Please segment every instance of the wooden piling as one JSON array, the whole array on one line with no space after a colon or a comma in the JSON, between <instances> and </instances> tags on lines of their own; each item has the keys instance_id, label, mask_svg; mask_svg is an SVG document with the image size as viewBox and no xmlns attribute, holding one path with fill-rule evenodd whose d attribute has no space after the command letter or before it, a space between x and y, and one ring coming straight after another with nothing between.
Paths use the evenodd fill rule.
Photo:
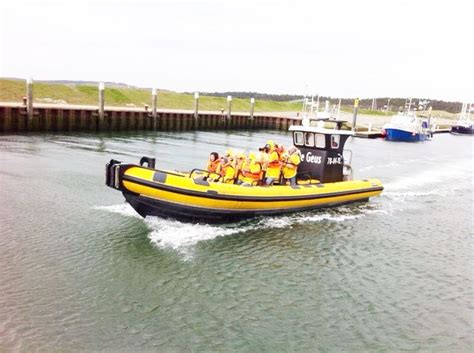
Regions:
<instances>
[{"instance_id":1,"label":"wooden piling","mask_svg":"<svg viewBox=\"0 0 474 353\"><path fill-rule=\"evenodd\" d=\"M200 93L196 92L194 94L194 115L195 123L194 125L196 129L199 127L199 94Z\"/></svg>"},{"instance_id":2,"label":"wooden piling","mask_svg":"<svg viewBox=\"0 0 474 353\"><path fill-rule=\"evenodd\" d=\"M51 126L52 114L51 109L45 109L44 112L44 123L42 127L41 131L51 131Z\"/></svg>"},{"instance_id":3,"label":"wooden piling","mask_svg":"<svg viewBox=\"0 0 474 353\"><path fill-rule=\"evenodd\" d=\"M99 122L99 126L101 127L103 123L104 119L104 115L105 111L104 112L105 104L105 86L103 82L101 82L99 83L98 92L98 99L99 101L98 106Z\"/></svg>"},{"instance_id":4,"label":"wooden piling","mask_svg":"<svg viewBox=\"0 0 474 353\"><path fill-rule=\"evenodd\" d=\"M9 132L13 130L12 123L12 119L11 108L9 107L0 107L0 131L5 132Z\"/></svg>"},{"instance_id":5,"label":"wooden piling","mask_svg":"<svg viewBox=\"0 0 474 353\"><path fill-rule=\"evenodd\" d=\"M153 88L152 91L152 130L156 131L157 125L157 120L158 116L157 111L157 92L156 88Z\"/></svg>"},{"instance_id":6,"label":"wooden piling","mask_svg":"<svg viewBox=\"0 0 474 353\"><path fill-rule=\"evenodd\" d=\"M227 96L227 119L229 120L231 119L232 103L232 98L229 94L229 96Z\"/></svg>"},{"instance_id":7,"label":"wooden piling","mask_svg":"<svg viewBox=\"0 0 474 353\"><path fill-rule=\"evenodd\" d=\"M249 119L252 120L253 120L254 116L254 110L255 102L255 98L252 97L250 100L250 114Z\"/></svg>"},{"instance_id":8,"label":"wooden piling","mask_svg":"<svg viewBox=\"0 0 474 353\"><path fill-rule=\"evenodd\" d=\"M26 86L27 106L28 125L29 127L33 127L34 112L33 103L33 82L32 78L28 78L27 81Z\"/></svg>"},{"instance_id":9,"label":"wooden piling","mask_svg":"<svg viewBox=\"0 0 474 353\"><path fill-rule=\"evenodd\" d=\"M53 110L53 112L57 112L56 113L54 117L54 126L53 130L54 132L58 132L63 131L64 127L63 128L64 120L64 110L62 109L58 109L60 110Z\"/></svg>"},{"instance_id":10,"label":"wooden piling","mask_svg":"<svg viewBox=\"0 0 474 353\"><path fill-rule=\"evenodd\" d=\"M353 120L352 121L352 131L356 131L356 124L358 109L359 104L359 100L357 97L354 102Z\"/></svg>"}]
</instances>

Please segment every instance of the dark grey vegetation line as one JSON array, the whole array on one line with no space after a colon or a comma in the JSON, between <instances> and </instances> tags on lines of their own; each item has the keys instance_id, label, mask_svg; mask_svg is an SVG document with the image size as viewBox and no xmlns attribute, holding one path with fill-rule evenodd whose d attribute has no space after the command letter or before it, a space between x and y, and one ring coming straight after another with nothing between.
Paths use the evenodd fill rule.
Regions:
<instances>
[{"instance_id":1,"label":"dark grey vegetation line","mask_svg":"<svg viewBox=\"0 0 474 353\"><path fill-rule=\"evenodd\" d=\"M236 92L230 91L228 92L200 92L200 94L204 96L225 97L230 95L234 98L239 98L248 99L252 97L258 100L286 101L301 100L302 96L301 95L287 94L271 94L252 92ZM430 102L429 105L435 110L441 110L453 113L459 113L463 104L460 102L451 102L439 100L434 100L426 99ZM390 98L390 105L393 111L405 105L406 98ZM368 98L366 99L361 99L359 105L360 109L370 109L372 106L372 98ZM376 99L379 109L383 107L387 104L389 97L381 97ZM342 105L352 105L354 101L354 98L344 98L340 101ZM320 99L321 104L324 105L324 101L328 99L333 101L339 97L321 96ZM413 102L418 103L418 100L424 100L424 98L415 98ZM189 92L183 92L187 94L193 94Z\"/></svg>"}]
</instances>

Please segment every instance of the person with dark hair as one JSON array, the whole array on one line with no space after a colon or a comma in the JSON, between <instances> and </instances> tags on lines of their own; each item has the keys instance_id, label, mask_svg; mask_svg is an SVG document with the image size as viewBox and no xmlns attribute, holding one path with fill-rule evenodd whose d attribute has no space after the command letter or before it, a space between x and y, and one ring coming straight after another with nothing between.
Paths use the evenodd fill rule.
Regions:
<instances>
[{"instance_id":1,"label":"person with dark hair","mask_svg":"<svg viewBox=\"0 0 474 353\"><path fill-rule=\"evenodd\" d=\"M208 177L212 182L212 179L217 178L218 178L217 171L218 167L220 163L219 156L217 152L211 152L209 156L208 164L206 169L208 173Z\"/></svg>"}]
</instances>

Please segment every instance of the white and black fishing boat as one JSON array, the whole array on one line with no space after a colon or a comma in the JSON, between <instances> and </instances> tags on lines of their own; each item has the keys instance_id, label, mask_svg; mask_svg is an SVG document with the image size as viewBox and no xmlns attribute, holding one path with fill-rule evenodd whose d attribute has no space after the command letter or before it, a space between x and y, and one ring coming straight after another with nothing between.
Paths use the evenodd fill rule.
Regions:
<instances>
[{"instance_id":1,"label":"white and black fishing boat","mask_svg":"<svg viewBox=\"0 0 474 353\"><path fill-rule=\"evenodd\" d=\"M463 103L461 112L459 120L451 127L451 133L461 135L474 135L474 122L470 118L470 114L474 109L474 105L471 103Z\"/></svg>"},{"instance_id":2,"label":"white and black fishing boat","mask_svg":"<svg viewBox=\"0 0 474 353\"><path fill-rule=\"evenodd\" d=\"M412 100L411 98L405 106L405 110L392 117L391 121L383 126L382 134L385 136L386 140L392 141L415 142L425 141L432 137L432 133L430 129L429 122L427 118L417 116L416 111L411 109L412 104Z\"/></svg>"}]
</instances>

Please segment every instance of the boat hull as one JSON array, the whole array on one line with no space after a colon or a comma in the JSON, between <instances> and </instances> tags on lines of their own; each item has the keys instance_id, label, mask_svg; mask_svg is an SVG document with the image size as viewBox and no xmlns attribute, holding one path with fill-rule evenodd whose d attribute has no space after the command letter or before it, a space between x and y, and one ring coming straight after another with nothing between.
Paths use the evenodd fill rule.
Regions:
<instances>
[{"instance_id":1,"label":"boat hull","mask_svg":"<svg viewBox=\"0 0 474 353\"><path fill-rule=\"evenodd\" d=\"M390 141L395 141L414 142L418 142L427 140L429 136L428 134L418 133L413 133L408 131L397 129L392 129L388 128L390 129L385 129L386 135L386 139Z\"/></svg>"},{"instance_id":2,"label":"boat hull","mask_svg":"<svg viewBox=\"0 0 474 353\"><path fill-rule=\"evenodd\" d=\"M357 202L367 202L370 198L360 198L356 200L346 201L330 202L318 205L297 208L257 210L228 210L196 207L191 205L172 203L142 195L133 194L125 192L123 194L127 202L143 217L153 216L165 218L172 218L187 222L221 223L238 221L257 217L287 214L324 208L335 207Z\"/></svg>"},{"instance_id":3,"label":"boat hull","mask_svg":"<svg viewBox=\"0 0 474 353\"><path fill-rule=\"evenodd\" d=\"M370 197L379 195L383 189L382 184L377 180L344 181L324 184L316 181L296 186L285 185L277 185L268 187L260 186L247 187L238 185L213 182L206 181L204 177L190 173L181 173L158 170L135 165L109 164L106 170L106 184L114 189L121 190L127 202L143 217L150 216L168 217L196 222L203 222L210 223L232 221L267 215L275 215L336 206L363 201L367 201Z\"/></svg>"},{"instance_id":4,"label":"boat hull","mask_svg":"<svg viewBox=\"0 0 474 353\"><path fill-rule=\"evenodd\" d=\"M472 125L468 126L467 126L456 125L451 127L451 133L455 134L468 135L473 135L474 133L474 128Z\"/></svg>"}]
</instances>

